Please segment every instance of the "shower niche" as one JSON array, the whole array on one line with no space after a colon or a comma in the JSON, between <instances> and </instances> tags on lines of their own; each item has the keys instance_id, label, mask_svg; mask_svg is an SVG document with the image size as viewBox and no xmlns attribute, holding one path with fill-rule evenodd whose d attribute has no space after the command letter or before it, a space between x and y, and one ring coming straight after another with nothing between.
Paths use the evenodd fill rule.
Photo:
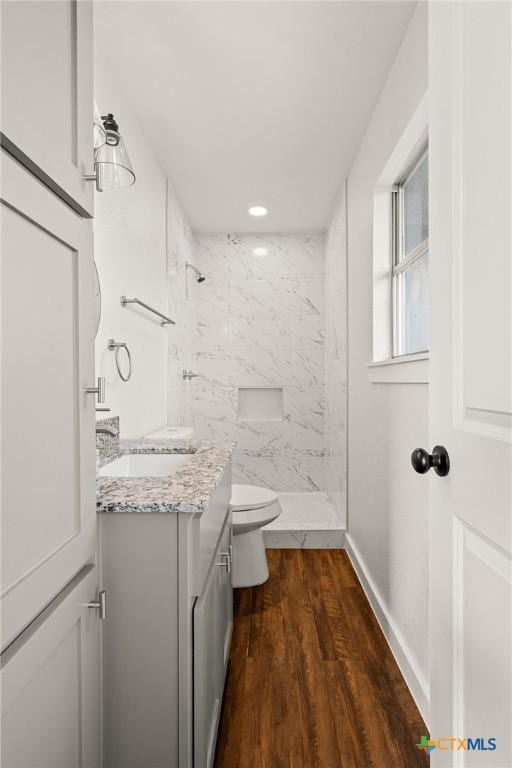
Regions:
<instances>
[{"instance_id":1,"label":"shower niche","mask_svg":"<svg viewBox=\"0 0 512 768\"><path fill-rule=\"evenodd\" d=\"M238 402L237 414L238 422L279 422L284 420L284 393L282 387L267 386L269 387L238 387Z\"/></svg>"}]
</instances>

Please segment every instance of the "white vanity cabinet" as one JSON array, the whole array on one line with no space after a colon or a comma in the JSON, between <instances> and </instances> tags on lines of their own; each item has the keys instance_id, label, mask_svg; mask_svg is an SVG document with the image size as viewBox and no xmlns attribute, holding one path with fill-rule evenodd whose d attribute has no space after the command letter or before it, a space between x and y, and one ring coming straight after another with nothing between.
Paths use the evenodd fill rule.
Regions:
<instances>
[{"instance_id":1,"label":"white vanity cabinet","mask_svg":"<svg viewBox=\"0 0 512 768\"><path fill-rule=\"evenodd\" d=\"M104 765L110 768L209 768L213 759L232 625L232 591L230 569L231 520L230 513L231 469L229 463L206 509L201 515L186 513L107 512L99 514L102 586L108 593L109 615L103 626Z\"/></svg>"},{"instance_id":2,"label":"white vanity cabinet","mask_svg":"<svg viewBox=\"0 0 512 768\"><path fill-rule=\"evenodd\" d=\"M83 216L92 216L94 184L83 180L83 175L93 173L93 28L91 0L35 0L20 2L1 2L1 133L2 145L40 179Z\"/></svg>"},{"instance_id":3,"label":"white vanity cabinet","mask_svg":"<svg viewBox=\"0 0 512 768\"><path fill-rule=\"evenodd\" d=\"M40 768L80 768L97 768L101 765L100 744L100 640L98 612L86 606L96 599L98 586L98 568L92 565L84 569L43 612L28 630L17 639L2 656L0 679L2 694L2 739L0 764L5 768L35 767Z\"/></svg>"}]
</instances>

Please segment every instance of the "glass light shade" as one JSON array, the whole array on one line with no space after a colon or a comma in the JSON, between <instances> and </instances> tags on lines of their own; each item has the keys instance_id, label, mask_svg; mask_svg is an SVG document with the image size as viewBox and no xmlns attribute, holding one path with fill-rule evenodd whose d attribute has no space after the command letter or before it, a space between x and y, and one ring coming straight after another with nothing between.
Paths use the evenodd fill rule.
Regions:
<instances>
[{"instance_id":1,"label":"glass light shade","mask_svg":"<svg viewBox=\"0 0 512 768\"><path fill-rule=\"evenodd\" d=\"M96 149L103 145L106 141L106 133L102 125L94 121L93 127L93 131L94 149Z\"/></svg>"},{"instance_id":2,"label":"glass light shade","mask_svg":"<svg viewBox=\"0 0 512 768\"><path fill-rule=\"evenodd\" d=\"M107 139L106 133L101 116L101 115L99 110L95 102L94 109L94 121L93 125L94 147L95 151L97 149L105 143Z\"/></svg>"},{"instance_id":3,"label":"glass light shade","mask_svg":"<svg viewBox=\"0 0 512 768\"><path fill-rule=\"evenodd\" d=\"M131 163L122 138L118 133L119 139L118 144L111 144L108 139L108 132L107 134L107 142L96 150L95 161L98 188L111 187L115 188L126 187L133 185L136 179Z\"/></svg>"},{"instance_id":4,"label":"glass light shade","mask_svg":"<svg viewBox=\"0 0 512 768\"><path fill-rule=\"evenodd\" d=\"M116 131L109 129L105 129L105 141L111 146L117 146L121 139L120 134Z\"/></svg>"}]
</instances>

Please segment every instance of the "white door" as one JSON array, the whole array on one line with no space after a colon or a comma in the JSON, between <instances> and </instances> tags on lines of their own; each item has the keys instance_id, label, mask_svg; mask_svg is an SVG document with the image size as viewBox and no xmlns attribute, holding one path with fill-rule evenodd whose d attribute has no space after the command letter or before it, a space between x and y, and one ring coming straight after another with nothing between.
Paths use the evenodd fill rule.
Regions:
<instances>
[{"instance_id":1,"label":"white door","mask_svg":"<svg viewBox=\"0 0 512 768\"><path fill-rule=\"evenodd\" d=\"M431 752L432 766L512 767L512 596L511 539L512 415L511 244L512 196L512 5L508 2L430 3L430 111L431 357L430 365L431 443L445 445L451 460L450 474L442 478L430 471L431 739L442 739ZM448 742L450 736L467 742Z\"/></svg>"},{"instance_id":2,"label":"white door","mask_svg":"<svg viewBox=\"0 0 512 768\"><path fill-rule=\"evenodd\" d=\"M2 286L1 317L2 445L1 588L2 648L6 647L84 566L95 557L96 547L95 462L95 397L83 391L94 384L93 267L91 222L82 219L3 150L1 154L1 268Z\"/></svg>"},{"instance_id":3,"label":"white door","mask_svg":"<svg viewBox=\"0 0 512 768\"><path fill-rule=\"evenodd\" d=\"M3 0L0 5L1 25L1 117L2 145L84 216L91 216L93 211L93 184L83 180L83 175L93 173L93 47L92 2L88 0Z\"/></svg>"},{"instance_id":4,"label":"white door","mask_svg":"<svg viewBox=\"0 0 512 768\"><path fill-rule=\"evenodd\" d=\"M91 567L78 576L41 618L39 624L22 635L2 656L0 679L2 694L2 727L1 768L100 768L100 708L99 704L100 672L99 616L97 609L87 608L86 604L97 599L98 576L96 567Z\"/></svg>"}]
</instances>

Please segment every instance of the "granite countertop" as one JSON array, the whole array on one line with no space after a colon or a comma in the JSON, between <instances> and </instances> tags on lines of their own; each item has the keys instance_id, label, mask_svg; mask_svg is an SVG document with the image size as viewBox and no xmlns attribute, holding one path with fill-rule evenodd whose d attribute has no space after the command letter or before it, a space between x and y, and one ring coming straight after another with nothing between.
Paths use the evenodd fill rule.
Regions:
<instances>
[{"instance_id":1,"label":"granite countertop","mask_svg":"<svg viewBox=\"0 0 512 768\"><path fill-rule=\"evenodd\" d=\"M126 454L190 454L190 461L174 475L168 477L97 477L97 513L175 513L200 514L205 511L220 480L233 451L234 444L208 441L155 439L136 439L115 441L101 448L99 455L100 467Z\"/></svg>"}]
</instances>

